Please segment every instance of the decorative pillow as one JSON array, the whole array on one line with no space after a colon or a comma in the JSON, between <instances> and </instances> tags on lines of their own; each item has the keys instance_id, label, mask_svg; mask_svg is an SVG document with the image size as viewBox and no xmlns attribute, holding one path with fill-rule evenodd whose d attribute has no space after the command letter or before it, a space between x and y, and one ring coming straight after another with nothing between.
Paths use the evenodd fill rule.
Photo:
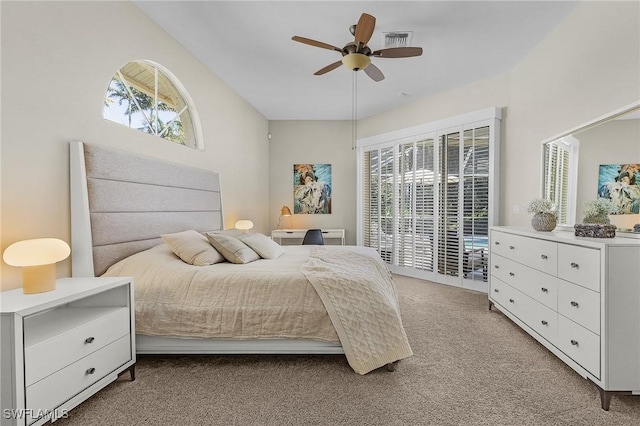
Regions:
<instances>
[{"instance_id":1,"label":"decorative pillow","mask_svg":"<svg viewBox=\"0 0 640 426\"><path fill-rule=\"evenodd\" d=\"M235 228L229 228L231 229L222 230L218 230L208 231L203 233L206 237L206 234L220 234L229 236L233 237L237 237L243 234L244 232Z\"/></svg>"},{"instance_id":2,"label":"decorative pillow","mask_svg":"<svg viewBox=\"0 0 640 426\"><path fill-rule=\"evenodd\" d=\"M257 253L261 257L267 259L276 259L284 253L284 249L277 243L263 234L257 233L255 234L245 234L238 237L238 238Z\"/></svg>"},{"instance_id":3,"label":"decorative pillow","mask_svg":"<svg viewBox=\"0 0 640 426\"><path fill-rule=\"evenodd\" d=\"M181 232L161 235L161 237L167 246L181 259L185 262L197 266L204 266L226 261L225 258L213 247L209 243L206 237L194 230L190 230Z\"/></svg>"},{"instance_id":4,"label":"decorative pillow","mask_svg":"<svg viewBox=\"0 0 640 426\"><path fill-rule=\"evenodd\" d=\"M207 233L206 236L213 247L217 250L230 262L238 264L245 264L260 259L260 256L248 246L237 238L218 233Z\"/></svg>"}]
</instances>

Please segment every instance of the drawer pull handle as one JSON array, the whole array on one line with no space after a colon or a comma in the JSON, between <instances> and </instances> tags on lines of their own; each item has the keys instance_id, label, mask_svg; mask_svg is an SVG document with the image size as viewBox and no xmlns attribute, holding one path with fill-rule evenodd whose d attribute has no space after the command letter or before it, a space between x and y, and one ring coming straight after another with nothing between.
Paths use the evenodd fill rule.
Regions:
<instances>
[{"instance_id":1,"label":"drawer pull handle","mask_svg":"<svg viewBox=\"0 0 640 426\"><path fill-rule=\"evenodd\" d=\"M514 276L516 275L512 272L510 272L509 275L513 277Z\"/></svg>"},{"instance_id":2,"label":"drawer pull handle","mask_svg":"<svg viewBox=\"0 0 640 426\"><path fill-rule=\"evenodd\" d=\"M579 265L577 263L573 262L570 265L572 268L577 269L579 268Z\"/></svg>"},{"instance_id":3,"label":"drawer pull handle","mask_svg":"<svg viewBox=\"0 0 640 426\"><path fill-rule=\"evenodd\" d=\"M549 323L545 320L543 320L541 321L542 325L547 326L548 324Z\"/></svg>"},{"instance_id":4,"label":"drawer pull handle","mask_svg":"<svg viewBox=\"0 0 640 426\"><path fill-rule=\"evenodd\" d=\"M548 258L548 256L544 254L542 254L541 257L543 260L547 260Z\"/></svg>"},{"instance_id":5,"label":"drawer pull handle","mask_svg":"<svg viewBox=\"0 0 640 426\"><path fill-rule=\"evenodd\" d=\"M548 289L543 287L541 289L542 292L547 293L548 293Z\"/></svg>"},{"instance_id":6,"label":"drawer pull handle","mask_svg":"<svg viewBox=\"0 0 640 426\"><path fill-rule=\"evenodd\" d=\"M514 250L516 248L513 246L509 246L510 250Z\"/></svg>"},{"instance_id":7,"label":"drawer pull handle","mask_svg":"<svg viewBox=\"0 0 640 426\"><path fill-rule=\"evenodd\" d=\"M494 292L499 293L499 289L494 289Z\"/></svg>"},{"instance_id":8,"label":"drawer pull handle","mask_svg":"<svg viewBox=\"0 0 640 426\"><path fill-rule=\"evenodd\" d=\"M85 343L88 344L93 343L95 339L94 337L87 337L89 338L85 339Z\"/></svg>"},{"instance_id":9,"label":"drawer pull handle","mask_svg":"<svg viewBox=\"0 0 640 426\"><path fill-rule=\"evenodd\" d=\"M494 243L495 245L499 245L501 243L499 241L495 241Z\"/></svg>"},{"instance_id":10,"label":"drawer pull handle","mask_svg":"<svg viewBox=\"0 0 640 426\"><path fill-rule=\"evenodd\" d=\"M570 303L572 307L574 307L578 308L579 306L578 302L572 301Z\"/></svg>"},{"instance_id":11,"label":"drawer pull handle","mask_svg":"<svg viewBox=\"0 0 640 426\"><path fill-rule=\"evenodd\" d=\"M577 346L579 345L578 341L577 341L573 339L570 340L571 345Z\"/></svg>"},{"instance_id":12,"label":"drawer pull handle","mask_svg":"<svg viewBox=\"0 0 640 426\"><path fill-rule=\"evenodd\" d=\"M95 368L92 367L88 369L87 368L86 373L88 375L90 375L95 373Z\"/></svg>"},{"instance_id":13,"label":"drawer pull handle","mask_svg":"<svg viewBox=\"0 0 640 426\"><path fill-rule=\"evenodd\" d=\"M509 299L510 304L511 303L514 303L514 299Z\"/></svg>"},{"instance_id":14,"label":"drawer pull handle","mask_svg":"<svg viewBox=\"0 0 640 426\"><path fill-rule=\"evenodd\" d=\"M496 269L499 269L499 265L494 265L495 270Z\"/></svg>"}]
</instances>

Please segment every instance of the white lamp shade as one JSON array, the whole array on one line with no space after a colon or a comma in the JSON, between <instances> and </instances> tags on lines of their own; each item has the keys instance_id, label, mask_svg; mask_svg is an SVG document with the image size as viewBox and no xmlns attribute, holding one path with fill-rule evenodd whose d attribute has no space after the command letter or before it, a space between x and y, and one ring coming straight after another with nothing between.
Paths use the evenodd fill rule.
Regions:
<instances>
[{"instance_id":1,"label":"white lamp shade","mask_svg":"<svg viewBox=\"0 0 640 426\"><path fill-rule=\"evenodd\" d=\"M252 229L254 225L252 221L250 220L238 220L235 224L235 228L241 230L248 230Z\"/></svg>"},{"instance_id":2,"label":"white lamp shade","mask_svg":"<svg viewBox=\"0 0 640 426\"><path fill-rule=\"evenodd\" d=\"M8 265L24 267L53 264L67 258L70 253L70 247L66 242L55 238L42 238L38 239L31 239L16 242L7 247L3 254L3 259Z\"/></svg>"}]
</instances>

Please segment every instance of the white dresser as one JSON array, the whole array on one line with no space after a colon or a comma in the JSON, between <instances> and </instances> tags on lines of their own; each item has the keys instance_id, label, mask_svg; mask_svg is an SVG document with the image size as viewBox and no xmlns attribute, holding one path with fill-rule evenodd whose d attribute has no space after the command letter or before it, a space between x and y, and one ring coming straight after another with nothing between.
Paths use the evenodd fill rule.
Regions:
<instances>
[{"instance_id":1,"label":"white dresser","mask_svg":"<svg viewBox=\"0 0 640 426\"><path fill-rule=\"evenodd\" d=\"M612 395L616 393L640 394L640 240L628 238L596 239L575 237L572 231L538 232L523 228L495 227L491 229L490 248L490 308L494 305L501 311L582 376L595 384L599 390L603 409L608 410Z\"/></svg>"},{"instance_id":2,"label":"white dresser","mask_svg":"<svg viewBox=\"0 0 640 426\"><path fill-rule=\"evenodd\" d=\"M129 370L131 379L135 380L135 339L133 305L133 285L130 278L69 278L56 280L56 290L35 294L23 294L22 289L0 292L1 382L1 425L39 425L68 415L68 411L116 379L120 373Z\"/></svg>"}]
</instances>

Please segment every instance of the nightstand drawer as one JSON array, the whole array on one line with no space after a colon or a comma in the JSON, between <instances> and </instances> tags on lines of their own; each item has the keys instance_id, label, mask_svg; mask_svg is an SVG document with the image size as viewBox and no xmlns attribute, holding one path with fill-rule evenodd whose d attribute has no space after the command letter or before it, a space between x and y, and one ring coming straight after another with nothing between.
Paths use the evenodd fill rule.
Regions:
<instances>
[{"instance_id":1,"label":"nightstand drawer","mask_svg":"<svg viewBox=\"0 0 640 426\"><path fill-rule=\"evenodd\" d=\"M130 333L130 324L129 309L125 307L66 307L43 313L37 316L25 318L25 384L28 386L90 354L119 338ZM41 338L37 335L42 333L47 328L47 335Z\"/></svg>"},{"instance_id":2,"label":"nightstand drawer","mask_svg":"<svg viewBox=\"0 0 640 426\"><path fill-rule=\"evenodd\" d=\"M84 358L77 361L61 370L26 388L26 407L35 412L39 410L45 411L57 406L96 382L102 379L119 367L132 359L131 336L127 335Z\"/></svg>"}]
</instances>

